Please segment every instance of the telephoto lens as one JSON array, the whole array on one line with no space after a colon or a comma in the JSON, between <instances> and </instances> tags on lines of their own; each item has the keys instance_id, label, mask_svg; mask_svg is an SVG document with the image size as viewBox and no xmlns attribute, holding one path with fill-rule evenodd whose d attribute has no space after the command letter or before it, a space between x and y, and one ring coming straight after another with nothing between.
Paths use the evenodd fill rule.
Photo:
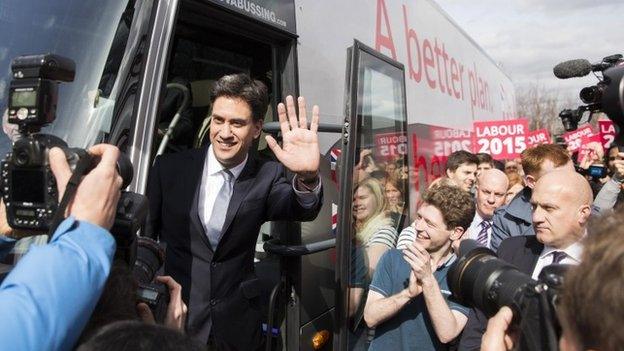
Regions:
<instances>
[{"instance_id":1,"label":"telephoto lens","mask_svg":"<svg viewBox=\"0 0 624 351\"><path fill-rule=\"evenodd\" d=\"M479 246L475 240L463 240L460 245L459 253L460 257L449 270L448 283L455 298L462 304L480 309L489 317L494 316L502 306L509 306L514 311L514 315L519 316L523 309L527 292L534 288L537 283L529 276L521 272L514 266L499 259L492 250Z\"/></svg>"},{"instance_id":2,"label":"telephoto lens","mask_svg":"<svg viewBox=\"0 0 624 351\"><path fill-rule=\"evenodd\" d=\"M148 284L152 282L163 263L164 263L165 255L164 251L157 242L152 239L145 237L138 237L136 259L133 270L133 274L138 283L143 284Z\"/></svg>"}]
</instances>

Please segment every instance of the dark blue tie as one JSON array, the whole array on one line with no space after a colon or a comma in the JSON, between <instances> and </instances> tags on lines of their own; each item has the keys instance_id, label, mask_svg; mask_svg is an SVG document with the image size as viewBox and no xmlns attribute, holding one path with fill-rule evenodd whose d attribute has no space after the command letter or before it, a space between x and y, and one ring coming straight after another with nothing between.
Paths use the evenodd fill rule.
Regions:
<instances>
[{"instance_id":1,"label":"dark blue tie","mask_svg":"<svg viewBox=\"0 0 624 351\"><path fill-rule=\"evenodd\" d=\"M553 259L552 264L557 264L561 263L561 261L567 257L567 254L565 252L561 251L555 251L552 253Z\"/></svg>"}]
</instances>

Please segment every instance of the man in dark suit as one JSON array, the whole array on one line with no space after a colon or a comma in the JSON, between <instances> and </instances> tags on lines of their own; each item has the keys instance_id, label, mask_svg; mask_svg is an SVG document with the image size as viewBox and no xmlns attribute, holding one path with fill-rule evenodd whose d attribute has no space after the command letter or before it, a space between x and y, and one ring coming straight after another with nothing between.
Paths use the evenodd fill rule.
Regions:
<instances>
[{"instance_id":1,"label":"man in dark suit","mask_svg":"<svg viewBox=\"0 0 624 351\"><path fill-rule=\"evenodd\" d=\"M181 284L183 289L183 298L189 307L188 330L190 334L209 344L209 348L223 350L255 350L261 345L260 283L254 273L254 250L261 223L274 220L308 221L315 218L321 206L322 196L318 172L320 160L317 132L319 115L318 107L314 105L311 125L308 130L304 98L299 98L299 121L292 97L287 97L287 107L279 103L278 111L283 141L281 148L272 137L267 136L268 145L281 163L260 159L249 153L253 141L260 136L264 117L268 104L267 87L243 74L223 76L216 84L211 95L210 146L175 154L166 154L157 158L150 176L147 193L150 201L150 228L147 233L159 237L166 245L165 272ZM292 181L285 177L285 168L296 174Z\"/></svg>"},{"instance_id":2,"label":"man in dark suit","mask_svg":"<svg viewBox=\"0 0 624 351\"><path fill-rule=\"evenodd\" d=\"M582 246L580 241L586 234L586 226L591 212L592 194L591 188L586 179L576 172L565 170L557 170L548 173L539 179L536 184L530 201L532 208L532 220L536 235L511 237L503 241L498 250L499 258L516 266L520 271L537 279L543 267L553 263L578 264L582 253ZM460 341L459 351L479 350L481 345L481 339L487 324L487 317L479 310L474 307L471 311Z\"/></svg>"}]
</instances>

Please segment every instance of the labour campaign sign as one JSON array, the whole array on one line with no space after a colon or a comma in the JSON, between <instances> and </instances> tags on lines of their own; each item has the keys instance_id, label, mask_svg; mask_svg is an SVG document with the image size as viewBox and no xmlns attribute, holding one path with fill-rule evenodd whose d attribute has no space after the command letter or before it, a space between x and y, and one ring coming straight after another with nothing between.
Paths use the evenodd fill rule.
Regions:
<instances>
[{"instance_id":1,"label":"labour campaign sign","mask_svg":"<svg viewBox=\"0 0 624 351\"><path fill-rule=\"evenodd\" d=\"M452 129L440 127L431 126L430 131L430 138L433 142L434 151L434 155L440 157L449 155L453 152L460 150L464 150L472 152L472 132L467 130Z\"/></svg>"},{"instance_id":2,"label":"labour campaign sign","mask_svg":"<svg viewBox=\"0 0 624 351\"><path fill-rule=\"evenodd\" d=\"M600 133L602 144L605 150L609 148L611 144L614 140L616 135L615 124L610 120L599 120L598 122Z\"/></svg>"},{"instance_id":3,"label":"labour campaign sign","mask_svg":"<svg viewBox=\"0 0 624 351\"><path fill-rule=\"evenodd\" d=\"M567 145L570 152L575 152L579 151L582 145L583 138L591 137L595 134L591 126L592 125L588 125L588 124L576 130L564 133L563 137Z\"/></svg>"},{"instance_id":4,"label":"labour campaign sign","mask_svg":"<svg viewBox=\"0 0 624 351\"><path fill-rule=\"evenodd\" d=\"M549 132L547 129L539 129L541 130L536 130L528 133L527 136L527 146L528 148L542 144L550 144L551 140Z\"/></svg>"},{"instance_id":5,"label":"labour campaign sign","mask_svg":"<svg viewBox=\"0 0 624 351\"><path fill-rule=\"evenodd\" d=\"M389 161L390 160L394 160L399 157L407 155L407 137L405 133L385 133L381 134L377 134L375 137L376 153L376 159Z\"/></svg>"},{"instance_id":6,"label":"labour campaign sign","mask_svg":"<svg viewBox=\"0 0 624 351\"><path fill-rule=\"evenodd\" d=\"M516 120L494 121L482 121L474 122L474 151L477 153L485 153L489 154L495 159L509 159L518 157L523 150L526 149L526 135L528 131L528 119L514 119Z\"/></svg>"}]
</instances>

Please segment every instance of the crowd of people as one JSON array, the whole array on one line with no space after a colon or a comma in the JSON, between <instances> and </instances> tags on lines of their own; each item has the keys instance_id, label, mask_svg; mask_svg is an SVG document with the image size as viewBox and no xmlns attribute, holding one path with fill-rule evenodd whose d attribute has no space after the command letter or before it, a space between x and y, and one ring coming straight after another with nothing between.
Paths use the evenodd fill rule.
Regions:
<instances>
[{"instance_id":1,"label":"crowd of people","mask_svg":"<svg viewBox=\"0 0 624 351\"><path fill-rule=\"evenodd\" d=\"M544 144L524 150L520 158L503 162L495 160L489 155L457 151L448 156L445 175L432 182L422 195L413 221L402 228L395 222L392 229L387 201L377 201L376 215L387 219L384 228L376 225L364 229L358 220L358 189L354 197L354 218L356 225L352 271L354 276L352 292L357 290L357 298L350 298L351 311L363 310L363 319L355 312L351 348L356 349L447 350L480 350L483 343L489 343L490 351L511 349L509 337L492 349L492 330L484 340L488 319L484 312L473 306L463 306L453 299L446 278L448 270L457 257L461 240L472 239L479 245L493 250L503 260L514 265L522 272L536 280L544 267L553 264L582 265L585 245L592 245L593 236L589 218L620 218L613 210L621 198L624 160L616 147L611 147L604 159L599 149L574 163L572 153L560 145ZM371 237L382 236L386 238L376 254L360 254L357 249L368 246L359 236L362 231L370 232ZM364 172L357 166L358 174L356 189L365 184L375 183L382 187L387 178ZM494 340L511 324L510 311L505 307L492 323L500 329ZM607 175L601 179L585 172L591 165L608 167ZM609 263L615 272L622 272L623 251L621 261L612 258ZM611 240L615 241L618 233L611 233ZM374 170L383 172L383 166L376 166ZM602 240L608 240L603 228ZM569 312L568 318L574 319L574 312ZM366 326L366 333L360 324L363 320ZM578 300L587 296L574 294ZM592 299L603 290L593 292ZM360 266L366 267L366 276ZM623 286L619 280L614 286ZM576 333L585 331L577 328Z\"/></svg>"},{"instance_id":2,"label":"crowd of people","mask_svg":"<svg viewBox=\"0 0 624 351\"><path fill-rule=\"evenodd\" d=\"M148 182L149 222L144 232L166 247L164 274L155 279L167 287L170 297L164 317L158 326L148 305L136 301L137 288L125 256L116 250L116 238L111 235L122 181L115 168L120 151L112 145L98 145L88 150L99 162L83 177L61 223L44 246L31 247L0 285L0 308L6 317L0 320L0 334L10 350L205 350L257 350L263 347L260 283L254 272L254 248L261 223L274 220L309 221L318 216L323 200L318 137L319 110L315 105L308 125L305 99L289 97L277 107L283 141L279 144L271 135L265 138L277 161L249 153L251 146L260 135L268 103L267 87L243 74L222 77L215 85L211 98L210 146L157 157ZM525 150L518 159L502 162L484 154L457 151L448 156L445 176L432 182L420 197L416 212L408 214L409 170L405 157L376 161L371 149L361 149L353 175L352 229L349 235L351 255L348 302L350 349L391 350L509 350L518 342L512 310L504 307L491 319L477 307L461 305L452 295L446 276L458 258L459 243L472 239L535 280L549 264L575 265L566 276L558 314L562 331L561 350L618 350L624 343L617 329L623 321L624 250L618 237L624 218L613 211L623 197L624 155L614 146L605 153L597 149L575 163L566 148L548 143ZM50 164L61 197L72 173L60 148L49 151ZM6 255L19 239L30 234L8 227L4 207L0 205L0 255ZM607 165L609 174L599 179L585 171L600 164ZM181 180L178 170L185 169L190 175ZM295 176L287 179L286 169Z\"/></svg>"}]
</instances>

